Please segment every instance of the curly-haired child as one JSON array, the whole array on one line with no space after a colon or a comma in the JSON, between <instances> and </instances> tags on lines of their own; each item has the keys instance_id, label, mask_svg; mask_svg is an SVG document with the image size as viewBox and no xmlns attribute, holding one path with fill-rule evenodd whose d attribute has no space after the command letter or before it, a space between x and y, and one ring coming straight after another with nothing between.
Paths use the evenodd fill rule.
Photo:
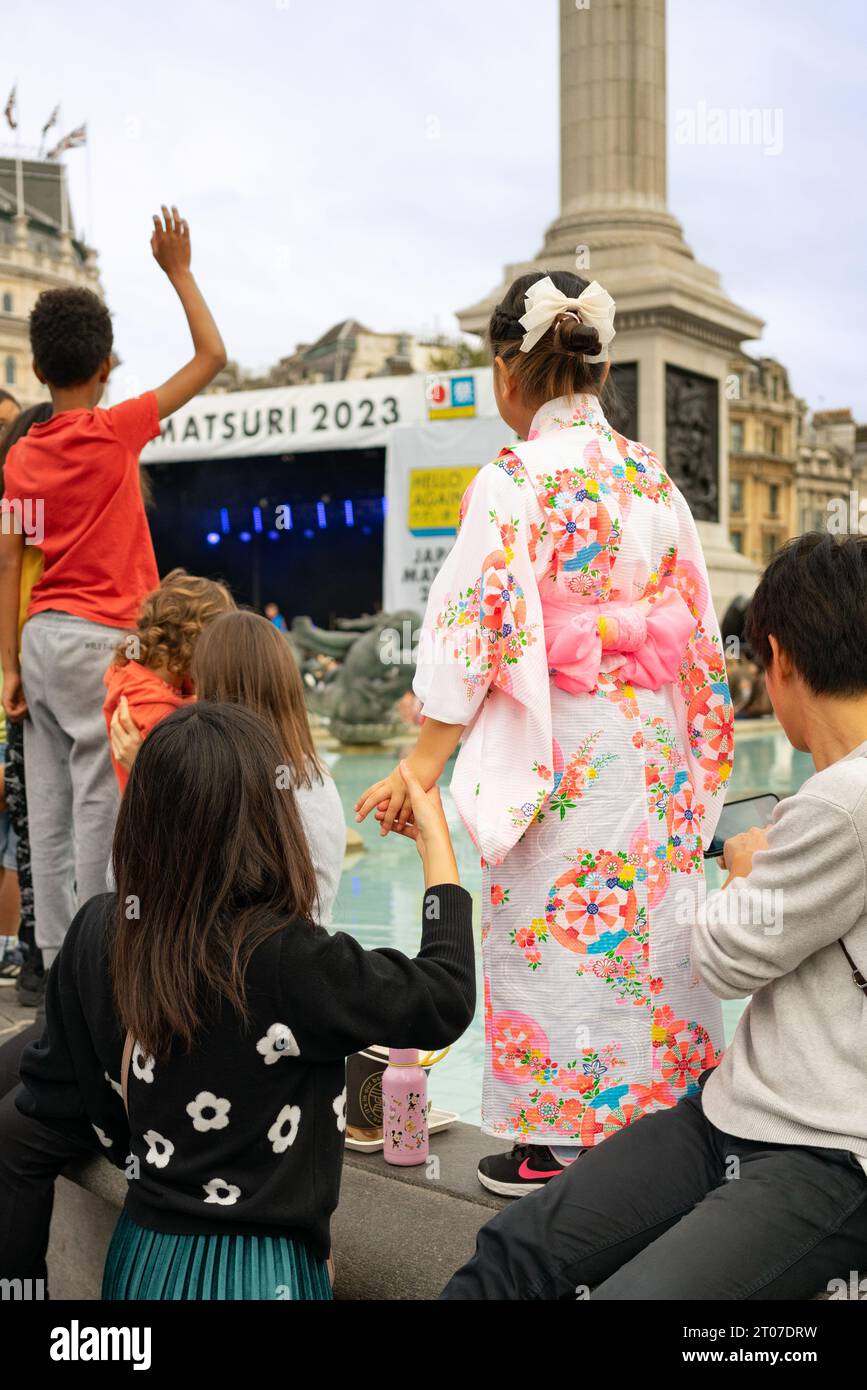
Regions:
<instances>
[{"instance_id":1,"label":"curly-haired child","mask_svg":"<svg viewBox=\"0 0 867 1390\"><path fill-rule=\"evenodd\" d=\"M3 503L13 523L0 527L0 655L5 713L11 720L26 719L24 730L37 943L50 967L78 906L103 888L117 807L117 787L101 726L102 674L120 635L135 623L140 604L159 577L140 484L139 454L160 432L160 423L202 391L226 363L226 349L192 272L189 226L174 207L154 218L151 250L184 307L194 355L157 388L106 409L99 407L113 364L113 329L109 311L98 295L78 285L44 290L29 316L34 374L50 393L53 415L17 442L6 460ZM20 583L25 549L34 544L43 552L43 571L31 594L19 652Z\"/></svg>"},{"instance_id":2,"label":"curly-haired child","mask_svg":"<svg viewBox=\"0 0 867 1390\"><path fill-rule=\"evenodd\" d=\"M234 601L225 586L208 579L187 574L183 569L174 569L144 600L135 631L124 638L118 645L114 659L103 677L107 690L103 710L109 735L113 713L120 706L144 737L163 717L195 698L189 674L196 641L204 628L217 617L235 609ZM112 763L122 792L125 788L129 773L112 755Z\"/></svg>"}]
</instances>

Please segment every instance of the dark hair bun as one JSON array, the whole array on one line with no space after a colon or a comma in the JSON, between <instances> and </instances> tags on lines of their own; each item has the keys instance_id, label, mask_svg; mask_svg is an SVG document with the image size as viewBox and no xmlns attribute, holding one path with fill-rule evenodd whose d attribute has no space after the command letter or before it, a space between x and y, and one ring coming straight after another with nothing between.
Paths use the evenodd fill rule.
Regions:
<instances>
[{"instance_id":1,"label":"dark hair bun","mask_svg":"<svg viewBox=\"0 0 867 1390\"><path fill-rule=\"evenodd\" d=\"M524 330L518 319L502 306L498 305L493 312L490 322L489 331L490 342L494 344L503 343L523 337Z\"/></svg>"},{"instance_id":2,"label":"dark hair bun","mask_svg":"<svg viewBox=\"0 0 867 1390\"><path fill-rule=\"evenodd\" d=\"M597 328L582 322L571 313L567 313L555 322L555 341L562 350L572 353L589 356L598 356L601 351L601 343Z\"/></svg>"}]
</instances>

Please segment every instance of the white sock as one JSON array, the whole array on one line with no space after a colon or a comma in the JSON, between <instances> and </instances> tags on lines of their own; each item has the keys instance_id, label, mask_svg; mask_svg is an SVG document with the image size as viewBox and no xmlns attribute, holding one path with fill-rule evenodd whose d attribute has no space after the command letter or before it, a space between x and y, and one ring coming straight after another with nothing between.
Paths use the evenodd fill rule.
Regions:
<instances>
[{"instance_id":1,"label":"white sock","mask_svg":"<svg viewBox=\"0 0 867 1390\"><path fill-rule=\"evenodd\" d=\"M574 1146L558 1146L548 1145L549 1149L553 1157L561 1164L568 1165L583 1153L583 1148Z\"/></svg>"}]
</instances>

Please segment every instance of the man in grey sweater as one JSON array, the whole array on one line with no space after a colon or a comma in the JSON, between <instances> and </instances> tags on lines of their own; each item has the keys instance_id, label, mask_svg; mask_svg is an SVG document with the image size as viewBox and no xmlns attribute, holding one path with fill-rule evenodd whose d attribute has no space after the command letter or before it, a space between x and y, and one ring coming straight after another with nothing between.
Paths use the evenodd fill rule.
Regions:
<instances>
[{"instance_id":1,"label":"man in grey sweater","mask_svg":"<svg viewBox=\"0 0 867 1390\"><path fill-rule=\"evenodd\" d=\"M596 1300L785 1300L862 1284L867 1264L867 538L812 535L793 541L773 558L754 597L746 629L779 721L795 748L811 753L816 771L798 793L779 804L769 826L736 836L724 846L728 881L702 904L693 930L692 959L699 976L722 998L751 997L723 1059L673 1108L646 1115L582 1156L545 1188L503 1211L480 1232L475 1257L449 1282L446 1299L557 1299L578 1293Z\"/></svg>"}]
</instances>

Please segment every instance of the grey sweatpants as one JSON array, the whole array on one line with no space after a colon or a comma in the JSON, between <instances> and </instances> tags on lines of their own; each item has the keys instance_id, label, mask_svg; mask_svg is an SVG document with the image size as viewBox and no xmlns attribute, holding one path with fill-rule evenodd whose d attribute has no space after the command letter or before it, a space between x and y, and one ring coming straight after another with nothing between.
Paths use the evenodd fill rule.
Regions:
<instances>
[{"instance_id":1,"label":"grey sweatpants","mask_svg":"<svg viewBox=\"0 0 867 1390\"><path fill-rule=\"evenodd\" d=\"M106 890L106 874L119 798L102 707L105 696L103 677L122 634L117 628L100 625L66 613L52 610L35 615L24 625L22 645L22 682L30 716L23 727L37 946L41 947L46 968L53 962L77 908L89 898Z\"/></svg>"}]
</instances>

